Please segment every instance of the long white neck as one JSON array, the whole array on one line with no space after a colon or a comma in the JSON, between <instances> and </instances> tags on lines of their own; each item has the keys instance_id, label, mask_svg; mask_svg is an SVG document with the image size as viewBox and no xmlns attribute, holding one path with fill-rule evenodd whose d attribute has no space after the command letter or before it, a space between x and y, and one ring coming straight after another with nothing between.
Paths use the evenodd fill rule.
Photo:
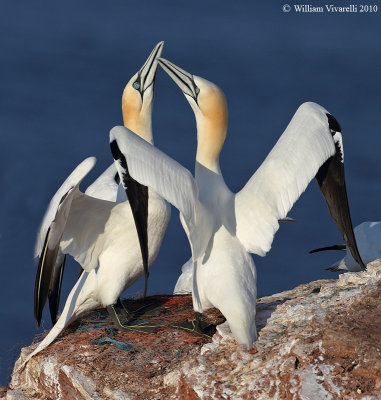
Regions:
<instances>
[{"instance_id":1,"label":"long white neck","mask_svg":"<svg viewBox=\"0 0 381 400\"><path fill-rule=\"evenodd\" d=\"M151 112L146 112L142 109L140 113L136 113L133 118L128 117L124 119L124 124L127 128L135 133L151 144L154 144L152 129L152 125Z\"/></svg>"},{"instance_id":2,"label":"long white neck","mask_svg":"<svg viewBox=\"0 0 381 400\"><path fill-rule=\"evenodd\" d=\"M195 174L197 180L198 169L197 165L200 165L214 173L219 175L221 174L219 162L219 157L224 141L226 134L226 129L220 129L215 123L203 118L196 118L197 128L197 142L196 165Z\"/></svg>"},{"instance_id":3,"label":"long white neck","mask_svg":"<svg viewBox=\"0 0 381 400\"><path fill-rule=\"evenodd\" d=\"M142 101L139 94L131 89L128 84L122 96L122 110L124 125L130 130L141 137L149 143L153 144L152 123L152 119L153 97L148 97Z\"/></svg>"}]
</instances>

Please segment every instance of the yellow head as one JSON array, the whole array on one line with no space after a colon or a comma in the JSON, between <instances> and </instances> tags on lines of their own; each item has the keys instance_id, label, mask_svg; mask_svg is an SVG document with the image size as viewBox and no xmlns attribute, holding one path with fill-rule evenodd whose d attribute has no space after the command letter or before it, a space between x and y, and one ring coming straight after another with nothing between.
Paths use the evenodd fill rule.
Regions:
<instances>
[{"instance_id":1,"label":"yellow head","mask_svg":"<svg viewBox=\"0 0 381 400\"><path fill-rule=\"evenodd\" d=\"M212 83L200 77L194 76L170 62L164 59L160 58L159 63L181 89L192 108L195 115L197 127L197 136L198 142L196 159L200 163L209 168L213 168L214 165L218 164L218 159L226 136L228 119L228 113L226 100L222 90Z\"/></svg>"},{"instance_id":2,"label":"yellow head","mask_svg":"<svg viewBox=\"0 0 381 400\"><path fill-rule=\"evenodd\" d=\"M130 80L125 87L122 97L122 109L124 125L129 129L151 143L153 143L151 120L154 94L154 87L158 61L161 54L164 42L159 42L152 51L142 67Z\"/></svg>"}]
</instances>

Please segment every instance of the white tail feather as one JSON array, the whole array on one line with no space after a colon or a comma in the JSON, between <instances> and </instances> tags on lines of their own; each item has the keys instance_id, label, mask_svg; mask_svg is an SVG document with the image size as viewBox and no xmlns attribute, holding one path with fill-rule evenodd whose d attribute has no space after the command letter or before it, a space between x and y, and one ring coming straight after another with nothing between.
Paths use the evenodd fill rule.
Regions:
<instances>
[{"instance_id":1,"label":"white tail feather","mask_svg":"<svg viewBox=\"0 0 381 400\"><path fill-rule=\"evenodd\" d=\"M84 272L82 274L68 296L64 309L58 320L47 335L38 345L36 349L27 356L20 368L23 369L28 361L34 356L46 348L54 341L64 328L72 322L83 312L94 307L94 305L89 302L83 303L82 299L84 298L82 290L89 274L94 274L94 269L90 273ZM82 294L81 299L79 296ZM87 297L85 293L85 298Z\"/></svg>"}]
</instances>

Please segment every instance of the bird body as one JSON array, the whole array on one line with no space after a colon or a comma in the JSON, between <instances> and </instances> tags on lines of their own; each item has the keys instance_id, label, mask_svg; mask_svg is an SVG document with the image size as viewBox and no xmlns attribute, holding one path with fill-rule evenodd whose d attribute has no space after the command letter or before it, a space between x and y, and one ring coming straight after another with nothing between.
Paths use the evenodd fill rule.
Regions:
<instances>
[{"instance_id":1,"label":"bird body","mask_svg":"<svg viewBox=\"0 0 381 400\"><path fill-rule=\"evenodd\" d=\"M84 177L95 163L95 158L88 158L82 162L63 184L49 206L41 227L40 232L53 232L54 236L48 243L53 246L56 242L60 253L72 255L77 262L81 265L84 271L70 293L66 301L65 306L57 322L39 345L26 359L24 364L33 356L45 348L54 340L64 327L71 323L82 313L102 305L106 306L115 304L121 293L143 275L142 257L134 220L129 202L116 203L92 197L82 193L79 189L79 184ZM149 254L148 265L151 266L158 254L170 217L170 208L167 202L149 188L148 211L148 244ZM67 187L73 187L64 195L64 199L55 214L52 211L56 205L55 199L60 197ZM36 252L42 247L39 240L36 247ZM55 217L53 223L49 222L53 214ZM84 172L78 175L78 170ZM44 253L44 246L40 252ZM47 236L42 234L40 238Z\"/></svg>"},{"instance_id":2,"label":"bird body","mask_svg":"<svg viewBox=\"0 0 381 400\"><path fill-rule=\"evenodd\" d=\"M212 235L209 246L212 246L208 255L208 249L197 265L197 286L199 303L195 302L195 312L202 312L214 307L218 308L228 321L231 332L238 342L250 348L256 339L255 316L255 306L257 293L256 282L256 270L251 255L247 252L238 238L223 225L221 225Z\"/></svg>"},{"instance_id":3,"label":"bird body","mask_svg":"<svg viewBox=\"0 0 381 400\"><path fill-rule=\"evenodd\" d=\"M338 122L322 107L313 103L306 103L299 107L289 125L261 166L241 191L234 195L227 187L219 168L219 155L226 135L227 125L227 105L222 91L215 85L201 78L192 75L166 60L158 59L161 65L183 91L195 114L197 127L197 147L195 177L178 163L157 149L133 135L125 127L114 127L110 133L110 141L117 145L132 177L142 184L152 187L163 197L179 209L181 221L190 243L192 258L183 270L189 271L183 282L192 282L193 307L196 312L202 312L211 307L217 307L225 316L236 341L250 349L257 336L255 324L256 288L256 271L250 252L264 256L269 250L275 233L279 227L278 220L285 217L294 203L305 189L311 179L324 167L320 181L323 186L330 175L328 160L340 158L338 169L343 168L342 145ZM345 191L344 201L335 202L337 193L327 201L331 211L334 215L337 207L348 208ZM354 241L349 221L345 231L346 237ZM348 218L350 213L347 209L343 215ZM332 182L324 189L329 192ZM345 182L338 192L345 189ZM193 272L190 280L189 267Z\"/></svg>"},{"instance_id":4,"label":"bird body","mask_svg":"<svg viewBox=\"0 0 381 400\"><path fill-rule=\"evenodd\" d=\"M35 295L35 316L37 324L40 324L43 309L46 299L57 284L57 270L63 269L61 260L64 254L70 254L80 264L84 271L69 294L63 310L58 320L48 334L32 353L28 355L23 365L32 357L49 345L63 329L83 312L101 305L108 306L115 304L122 292L144 274L154 261L159 251L170 217L170 206L152 189L140 191L140 186L133 182L128 173L121 174L117 172L118 166L116 160L87 190L87 195L78 190L80 183L95 164L95 158L90 157L77 166L65 181L50 202L39 231L35 253L40 259L36 280ZM137 134L152 144L151 116L154 80L157 67L157 58L161 52L164 42L160 42L154 49L141 70L130 79L123 94L122 105L124 122L130 126L139 126L141 130ZM135 191L129 200L115 203L119 180L126 193L133 187ZM147 230L143 239L135 220L141 221ZM131 106L127 116L125 105L130 101L137 109ZM139 212L143 212L143 217L139 217Z\"/></svg>"},{"instance_id":5,"label":"bird body","mask_svg":"<svg viewBox=\"0 0 381 400\"><path fill-rule=\"evenodd\" d=\"M196 268L197 274L196 285L193 281L193 263L189 263L191 272L190 287L183 288L185 292L192 291L194 284L199 295L195 297L194 306L195 311L201 313L212 307L217 307L229 322L230 329L239 342L249 347L256 340L255 317L255 312L247 312L255 306L257 292L256 287L256 270L252 258L236 235L234 214L235 195L227 188L218 166L212 171L206 168L198 161L195 168L195 181L199 191L197 212L198 220L197 237L203 236L202 255L198 258Z\"/></svg>"},{"instance_id":6,"label":"bird body","mask_svg":"<svg viewBox=\"0 0 381 400\"><path fill-rule=\"evenodd\" d=\"M130 206L128 202L116 203L98 199L79 193L73 201L59 249L66 254L71 254L87 273L96 267L99 281L99 287L96 298L103 305L114 304L121 293L135 282L142 274L142 266L141 253ZM169 205L152 190L149 190L148 219L149 228L148 237L149 256L148 263L152 264L158 253L169 219ZM91 229L89 229L89 221L91 221Z\"/></svg>"}]
</instances>

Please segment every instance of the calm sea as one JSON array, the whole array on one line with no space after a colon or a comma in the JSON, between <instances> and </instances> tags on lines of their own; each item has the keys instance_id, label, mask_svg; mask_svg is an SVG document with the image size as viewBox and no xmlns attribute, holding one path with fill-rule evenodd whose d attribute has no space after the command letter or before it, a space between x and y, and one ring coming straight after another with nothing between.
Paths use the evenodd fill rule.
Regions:
<instances>
[{"instance_id":1,"label":"calm sea","mask_svg":"<svg viewBox=\"0 0 381 400\"><path fill-rule=\"evenodd\" d=\"M173 1L147 1L105 0L53 2L1 1L0 24L0 267L0 385L6 385L12 365L21 347L30 344L37 331L33 318L33 293L36 265L33 260L33 248L37 229L50 198L72 169L87 156L97 156L98 162L91 175L84 183L84 188L112 162L108 144L108 132L114 126L122 123L120 105L123 86L140 67L156 42L166 40L163 56L192 73L213 81L225 91L229 105L229 132L221 157L221 167L227 183L233 191L238 191L261 163L284 129L299 105L305 101L315 101L327 108L341 123L344 137L347 184L354 225L366 220L380 220L381 174L381 117L380 108L381 34L380 13L296 13L292 3L290 12L281 11L284 4L256 4L251 1L195 1L188 3ZM258 272L258 293L267 294L291 288L301 283L334 276L323 269L342 255L337 253L309 255L308 250L315 247L343 242L330 217L316 183L312 183L289 214L298 221L294 224L282 225L266 258L254 257ZM194 116L180 91L163 71L158 71L153 123L156 145L193 171L196 143ZM159 257L151 270L150 293L171 293L182 265L191 253L178 219L178 211L174 211ZM74 282L78 267L72 261L66 268L63 300ZM143 286L141 281L127 291L126 296L140 293ZM45 314L43 328L50 329L49 316Z\"/></svg>"}]
</instances>

